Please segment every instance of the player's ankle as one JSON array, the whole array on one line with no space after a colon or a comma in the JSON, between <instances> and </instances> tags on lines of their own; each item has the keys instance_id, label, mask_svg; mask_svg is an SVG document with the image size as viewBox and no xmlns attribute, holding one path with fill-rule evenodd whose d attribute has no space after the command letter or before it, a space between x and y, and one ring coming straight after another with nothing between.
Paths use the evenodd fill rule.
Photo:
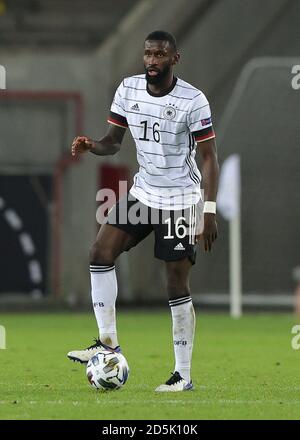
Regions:
<instances>
[{"instance_id":1,"label":"player's ankle","mask_svg":"<svg viewBox=\"0 0 300 440\"><path fill-rule=\"evenodd\" d=\"M102 330L102 334L100 338L99 338L101 343L108 347L113 349L119 347L118 339L117 338L116 334L112 333L114 334L109 333L105 334Z\"/></svg>"},{"instance_id":2,"label":"player's ankle","mask_svg":"<svg viewBox=\"0 0 300 440\"><path fill-rule=\"evenodd\" d=\"M185 381L186 380L188 383L191 382L190 368L180 367L179 367L175 369Z\"/></svg>"}]
</instances>

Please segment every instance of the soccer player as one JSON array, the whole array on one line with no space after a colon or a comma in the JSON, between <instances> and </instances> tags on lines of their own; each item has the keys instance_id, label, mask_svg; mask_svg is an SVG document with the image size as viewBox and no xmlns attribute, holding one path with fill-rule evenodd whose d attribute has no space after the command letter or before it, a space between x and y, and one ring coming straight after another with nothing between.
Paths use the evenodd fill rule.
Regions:
<instances>
[{"instance_id":1,"label":"soccer player","mask_svg":"<svg viewBox=\"0 0 300 440\"><path fill-rule=\"evenodd\" d=\"M115 305L117 294L117 282L115 270L115 261L120 254L136 245L153 231L155 235L155 257L164 261L167 275L167 290L172 317L175 364L174 372L166 382L155 389L160 392L192 390L193 386L191 378L191 363L195 324L195 315L189 285L189 272L195 261L197 240L201 237L195 228L195 221L201 195L200 185L202 176L204 193L203 228L201 236L205 251L210 251L217 236L216 211L216 199L219 169L210 106L203 92L174 75L173 69L180 59L174 36L164 31L155 31L147 36L144 43L144 63L145 73L124 79L116 91L108 120L109 126L107 133L101 140L96 141L84 136L76 137L72 144L72 155L76 155L88 152L98 155L113 155L120 150L125 131L128 126L136 145L139 168L129 193L118 201L108 214L107 222L102 225L90 252L91 294L100 337L88 349L69 352L68 357L73 360L85 363L101 348L120 351L117 335ZM130 221L129 214L126 223L119 219L132 208L148 213L148 224ZM196 151L201 158L201 175L195 160ZM152 213L159 214L158 221L152 219Z\"/></svg>"}]
</instances>

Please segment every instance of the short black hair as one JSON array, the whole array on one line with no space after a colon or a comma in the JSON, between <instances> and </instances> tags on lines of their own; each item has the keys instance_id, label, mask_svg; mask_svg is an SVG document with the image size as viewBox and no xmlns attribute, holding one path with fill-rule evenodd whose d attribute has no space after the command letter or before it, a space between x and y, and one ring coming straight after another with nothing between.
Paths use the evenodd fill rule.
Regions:
<instances>
[{"instance_id":1,"label":"short black hair","mask_svg":"<svg viewBox=\"0 0 300 440\"><path fill-rule=\"evenodd\" d=\"M177 45L176 38L170 33L165 31L159 30L158 30L150 33L145 39L145 41L150 40L157 40L168 41L171 46L173 47L174 51L177 51Z\"/></svg>"}]
</instances>

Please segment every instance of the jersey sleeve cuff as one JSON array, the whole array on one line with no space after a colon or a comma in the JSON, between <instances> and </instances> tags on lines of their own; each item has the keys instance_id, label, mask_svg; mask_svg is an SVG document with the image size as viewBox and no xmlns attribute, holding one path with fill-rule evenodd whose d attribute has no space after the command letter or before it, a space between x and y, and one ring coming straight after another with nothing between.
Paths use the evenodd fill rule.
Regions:
<instances>
[{"instance_id":1,"label":"jersey sleeve cuff","mask_svg":"<svg viewBox=\"0 0 300 440\"><path fill-rule=\"evenodd\" d=\"M111 111L107 120L108 123L124 128L127 128L128 126L127 119L124 117L116 113L112 112Z\"/></svg>"},{"instance_id":2,"label":"jersey sleeve cuff","mask_svg":"<svg viewBox=\"0 0 300 440\"><path fill-rule=\"evenodd\" d=\"M204 129L197 131L193 132L193 135L195 139L195 141L200 142L202 142L210 139L215 138L215 134L214 130L212 126L211 126Z\"/></svg>"}]
</instances>

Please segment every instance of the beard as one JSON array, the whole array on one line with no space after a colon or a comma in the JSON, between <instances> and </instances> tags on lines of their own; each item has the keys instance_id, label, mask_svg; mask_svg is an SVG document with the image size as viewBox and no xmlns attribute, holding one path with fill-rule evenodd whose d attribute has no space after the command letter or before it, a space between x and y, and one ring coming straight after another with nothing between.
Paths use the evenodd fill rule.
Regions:
<instances>
[{"instance_id":1,"label":"beard","mask_svg":"<svg viewBox=\"0 0 300 440\"><path fill-rule=\"evenodd\" d=\"M157 75L153 76L150 76L148 72L147 68L145 68L146 77L146 81L150 84L156 85L162 82L168 75L171 69L171 66L165 66L161 71L157 71Z\"/></svg>"}]
</instances>

